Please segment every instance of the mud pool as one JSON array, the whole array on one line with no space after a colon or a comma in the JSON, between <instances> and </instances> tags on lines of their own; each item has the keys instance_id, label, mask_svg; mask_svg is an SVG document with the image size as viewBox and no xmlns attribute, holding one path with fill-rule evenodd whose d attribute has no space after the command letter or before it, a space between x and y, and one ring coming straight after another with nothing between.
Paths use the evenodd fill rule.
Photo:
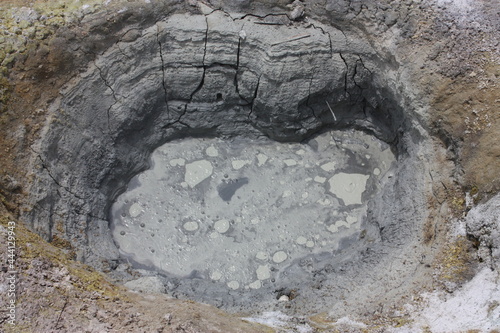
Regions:
<instances>
[{"instance_id":1,"label":"mud pool","mask_svg":"<svg viewBox=\"0 0 500 333\"><path fill-rule=\"evenodd\" d=\"M123 257L138 265L179 277L208 279L232 289L259 289L265 284L272 283L281 270L304 256L338 251L342 240L361 232L366 214L366 203L376 194L385 178L391 177L391 167L395 159L388 145L366 134L356 131L335 131L322 134L304 143L278 143L267 139L255 140L236 138L231 140L190 138L167 143L156 150L151 157L151 168L132 179L126 192L117 199L112 208L113 236Z\"/></svg>"}]
</instances>

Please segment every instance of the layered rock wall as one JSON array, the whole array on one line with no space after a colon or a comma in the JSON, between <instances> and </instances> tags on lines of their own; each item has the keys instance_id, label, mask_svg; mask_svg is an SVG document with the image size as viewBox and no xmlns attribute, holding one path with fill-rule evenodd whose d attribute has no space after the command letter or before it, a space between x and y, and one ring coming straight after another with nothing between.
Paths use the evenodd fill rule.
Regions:
<instances>
[{"instance_id":1,"label":"layered rock wall","mask_svg":"<svg viewBox=\"0 0 500 333\"><path fill-rule=\"evenodd\" d=\"M167 140L186 135L219 136L249 135L254 136L265 135L281 141L300 141L326 126L331 128L360 127L392 143L402 137L405 117L391 86L386 84L388 73L380 72L377 67L383 61L360 35L346 36L341 31L316 23L267 24L257 17L234 17L216 10L204 15L175 14L145 29L132 29L116 44L97 58L83 74L62 90L60 99L51 106L52 112L45 129L46 133L35 150L38 154L34 162L42 167L42 182L34 187L36 207L30 214L33 227L50 239L54 233L57 216L71 216L64 226L66 237L83 245L82 259L91 257L90 253L116 259L116 254L107 232L107 208L118 191L122 190L131 176L146 166L146 159L151 150Z\"/></svg>"}]
</instances>

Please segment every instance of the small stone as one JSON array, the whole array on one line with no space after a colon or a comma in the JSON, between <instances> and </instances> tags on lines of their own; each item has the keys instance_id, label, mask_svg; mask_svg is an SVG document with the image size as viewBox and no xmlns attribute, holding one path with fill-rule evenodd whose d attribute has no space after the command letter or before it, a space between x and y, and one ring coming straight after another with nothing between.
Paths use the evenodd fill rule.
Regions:
<instances>
[{"instance_id":1,"label":"small stone","mask_svg":"<svg viewBox=\"0 0 500 333\"><path fill-rule=\"evenodd\" d=\"M135 203L131 205L129 209L130 216L134 218L139 216L142 212L142 208L141 207L138 203Z\"/></svg>"},{"instance_id":2,"label":"small stone","mask_svg":"<svg viewBox=\"0 0 500 333\"><path fill-rule=\"evenodd\" d=\"M173 159L169 161L169 164L174 167L175 166L184 166L185 164L185 159L181 158L177 158L179 159Z\"/></svg>"},{"instance_id":3,"label":"small stone","mask_svg":"<svg viewBox=\"0 0 500 333\"><path fill-rule=\"evenodd\" d=\"M197 222L189 221L191 222L186 222L183 226L186 231L196 231L199 227Z\"/></svg>"},{"instance_id":4,"label":"small stone","mask_svg":"<svg viewBox=\"0 0 500 333\"><path fill-rule=\"evenodd\" d=\"M257 156L258 162L258 166L262 166L263 165L267 162L268 158L269 157L264 154L260 153Z\"/></svg>"},{"instance_id":5,"label":"small stone","mask_svg":"<svg viewBox=\"0 0 500 333\"><path fill-rule=\"evenodd\" d=\"M255 282L249 284L249 287L252 289L260 289L262 285L262 282L259 280L258 280L254 281Z\"/></svg>"},{"instance_id":6,"label":"small stone","mask_svg":"<svg viewBox=\"0 0 500 333\"><path fill-rule=\"evenodd\" d=\"M257 251L256 257L257 259L262 260L267 260L268 258L268 257L267 253L260 251L258 253Z\"/></svg>"},{"instance_id":7,"label":"small stone","mask_svg":"<svg viewBox=\"0 0 500 333\"><path fill-rule=\"evenodd\" d=\"M211 157L217 157L218 155L218 151L213 145L209 147L206 150L206 154Z\"/></svg>"},{"instance_id":8,"label":"small stone","mask_svg":"<svg viewBox=\"0 0 500 333\"><path fill-rule=\"evenodd\" d=\"M233 169L238 170L251 163L251 161L249 160L234 160L236 161L232 161L232 165Z\"/></svg>"},{"instance_id":9,"label":"small stone","mask_svg":"<svg viewBox=\"0 0 500 333\"><path fill-rule=\"evenodd\" d=\"M284 261L288 258L287 254L283 251L277 251L273 256L273 261L276 263L280 263Z\"/></svg>"},{"instance_id":10,"label":"small stone","mask_svg":"<svg viewBox=\"0 0 500 333\"><path fill-rule=\"evenodd\" d=\"M357 222L358 220L359 219L355 216L347 216L346 219L347 223L351 224Z\"/></svg>"},{"instance_id":11,"label":"small stone","mask_svg":"<svg viewBox=\"0 0 500 333\"><path fill-rule=\"evenodd\" d=\"M166 289L162 282L160 278L155 276L150 276L146 277L142 277L138 279L127 282L123 285L126 287L133 290L145 293L153 294L157 293L158 294L165 293Z\"/></svg>"},{"instance_id":12,"label":"small stone","mask_svg":"<svg viewBox=\"0 0 500 333\"><path fill-rule=\"evenodd\" d=\"M186 165L185 182L192 188L193 188L207 178L212 175L213 170L213 166L209 161L205 160L199 160Z\"/></svg>"},{"instance_id":13,"label":"small stone","mask_svg":"<svg viewBox=\"0 0 500 333\"><path fill-rule=\"evenodd\" d=\"M171 322L173 318L172 314L169 313L167 314L162 318L166 321L165 322L170 325Z\"/></svg>"},{"instance_id":14,"label":"small stone","mask_svg":"<svg viewBox=\"0 0 500 333\"><path fill-rule=\"evenodd\" d=\"M290 15L290 19L293 20L297 20L301 18L304 14L305 13L305 9L304 6L300 5L298 5L291 11Z\"/></svg>"},{"instance_id":15,"label":"small stone","mask_svg":"<svg viewBox=\"0 0 500 333\"><path fill-rule=\"evenodd\" d=\"M321 170L322 168L323 170L328 172L336 170L335 169L335 162L329 162L324 164L321 166Z\"/></svg>"},{"instance_id":16,"label":"small stone","mask_svg":"<svg viewBox=\"0 0 500 333\"><path fill-rule=\"evenodd\" d=\"M228 287L234 290L238 289L239 287L239 283L236 281L229 281L231 282L227 283Z\"/></svg>"},{"instance_id":17,"label":"small stone","mask_svg":"<svg viewBox=\"0 0 500 333\"><path fill-rule=\"evenodd\" d=\"M217 281L221 279L222 278L222 274L220 272L216 271L212 272L212 273L210 277L212 280Z\"/></svg>"},{"instance_id":18,"label":"small stone","mask_svg":"<svg viewBox=\"0 0 500 333\"><path fill-rule=\"evenodd\" d=\"M296 243L300 245L305 245L307 243L307 239L305 237L301 236L300 236L296 239Z\"/></svg>"},{"instance_id":19,"label":"small stone","mask_svg":"<svg viewBox=\"0 0 500 333\"><path fill-rule=\"evenodd\" d=\"M290 300L288 296L286 295L282 295L278 300L281 302L288 302Z\"/></svg>"},{"instance_id":20,"label":"small stone","mask_svg":"<svg viewBox=\"0 0 500 333\"><path fill-rule=\"evenodd\" d=\"M263 280L268 279L271 277L269 267L266 265L259 265L258 269L256 271L257 277L259 280Z\"/></svg>"},{"instance_id":21,"label":"small stone","mask_svg":"<svg viewBox=\"0 0 500 333\"><path fill-rule=\"evenodd\" d=\"M214 228L217 232L222 233L224 233L228 231L230 226L229 220L223 219L214 223Z\"/></svg>"},{"instance_id":22,"label":"small stone","mask_svg":"<svg viewBox=\"0 0 500 333\"><path fill-rule=\"evenodd\" d=\"M315 183L316 182L321 183L325 183L326 179L325 177L317 176L314 178Z\"/></svg>"}]
</instances>

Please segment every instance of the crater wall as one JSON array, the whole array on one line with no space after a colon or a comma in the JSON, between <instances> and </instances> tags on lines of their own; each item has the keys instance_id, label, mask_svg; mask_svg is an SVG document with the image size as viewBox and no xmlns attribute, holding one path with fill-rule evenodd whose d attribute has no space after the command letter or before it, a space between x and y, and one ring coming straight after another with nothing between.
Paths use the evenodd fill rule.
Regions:
<instances>
[{"instance_id":1,"label":"crater wall","mask_svg":"<svg viewBox=\"0 0 500 333\"><path fill-rule=\"evenodd\" d=\"M176 13L143 28L129 29L120 40L95 58L88 68L65 86L51 106L41 140L33 148L37 179L31 189L30 201L34 208L23 216L37 232L49 240L56 236L68 239L77 250L77 258L105 271L114 270L121 261L110 233L108 213L113 201L134 175L148 167L148 158L153 149L168 141L189 136L229 138L239 136L254 138L265 136L277 141L300 142L325 129L361 129L390 144L398 159L393 178L383 187L381 195L370 200L366 220L368 238L354 240L348 251L307 260L311 278L306 281L295 281L293 272L301 267L292 265L284 275L279 290L299 289L304 299L296 303L294 311L307 312L338 304L337 311L346 311L336 299L343 297L357 304L361 309L370 307L376 298L388 292L405 293L400 281L408 279L418 262L413 244L419 241L419 233L427 217L428 168L433 156L423 153L431 142L418 114L422 107L405 92L415 88L405 86L408 82L395 80L402 72L398 65L371 46L365 33L357 29L345 31L312 20L293 22L285 14L268 17L232 14L202 6L200 14ZM276 302L273 291L249 294L237 290L222 298L200 281L196 287L207 291L197 299L235 310L252 310L252 304L260 308ZM191 284L175 283L176 295L189 297ZM350 286L362 286L362 292L349 295ZM390 279L396 269L400 272L398 278Z\"/></svg>"}]
</instances>

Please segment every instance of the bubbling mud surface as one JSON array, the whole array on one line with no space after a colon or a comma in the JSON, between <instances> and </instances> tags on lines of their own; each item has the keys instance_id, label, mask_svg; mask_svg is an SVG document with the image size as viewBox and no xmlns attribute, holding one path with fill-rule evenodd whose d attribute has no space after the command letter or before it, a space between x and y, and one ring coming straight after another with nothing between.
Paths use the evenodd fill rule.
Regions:
<instances>
[{"instance_id":1,"label":"bubbling mud surface","mask_svg":"<svg viewBox=\"0 0 500 333\"><path fill-rule=\"evenodd\" d=\"M234 138L230 140L190 138L170 142L158 148L152 155L150 169L134 177L129 184L127 191L118 197L111 210L113 236L122 256L141 266L145 266L163 273L180 277L212 280L223 288L238 289L258 289L274 281L277 274L293 262L307 256L340 250L342 240L359 233L366 215L367 203L378 191L388 177L392 177L395 158L388 145L363 132L351 130L326 132L304 143L280 143L266 139Z\"/></svg>"}]
</instances>

